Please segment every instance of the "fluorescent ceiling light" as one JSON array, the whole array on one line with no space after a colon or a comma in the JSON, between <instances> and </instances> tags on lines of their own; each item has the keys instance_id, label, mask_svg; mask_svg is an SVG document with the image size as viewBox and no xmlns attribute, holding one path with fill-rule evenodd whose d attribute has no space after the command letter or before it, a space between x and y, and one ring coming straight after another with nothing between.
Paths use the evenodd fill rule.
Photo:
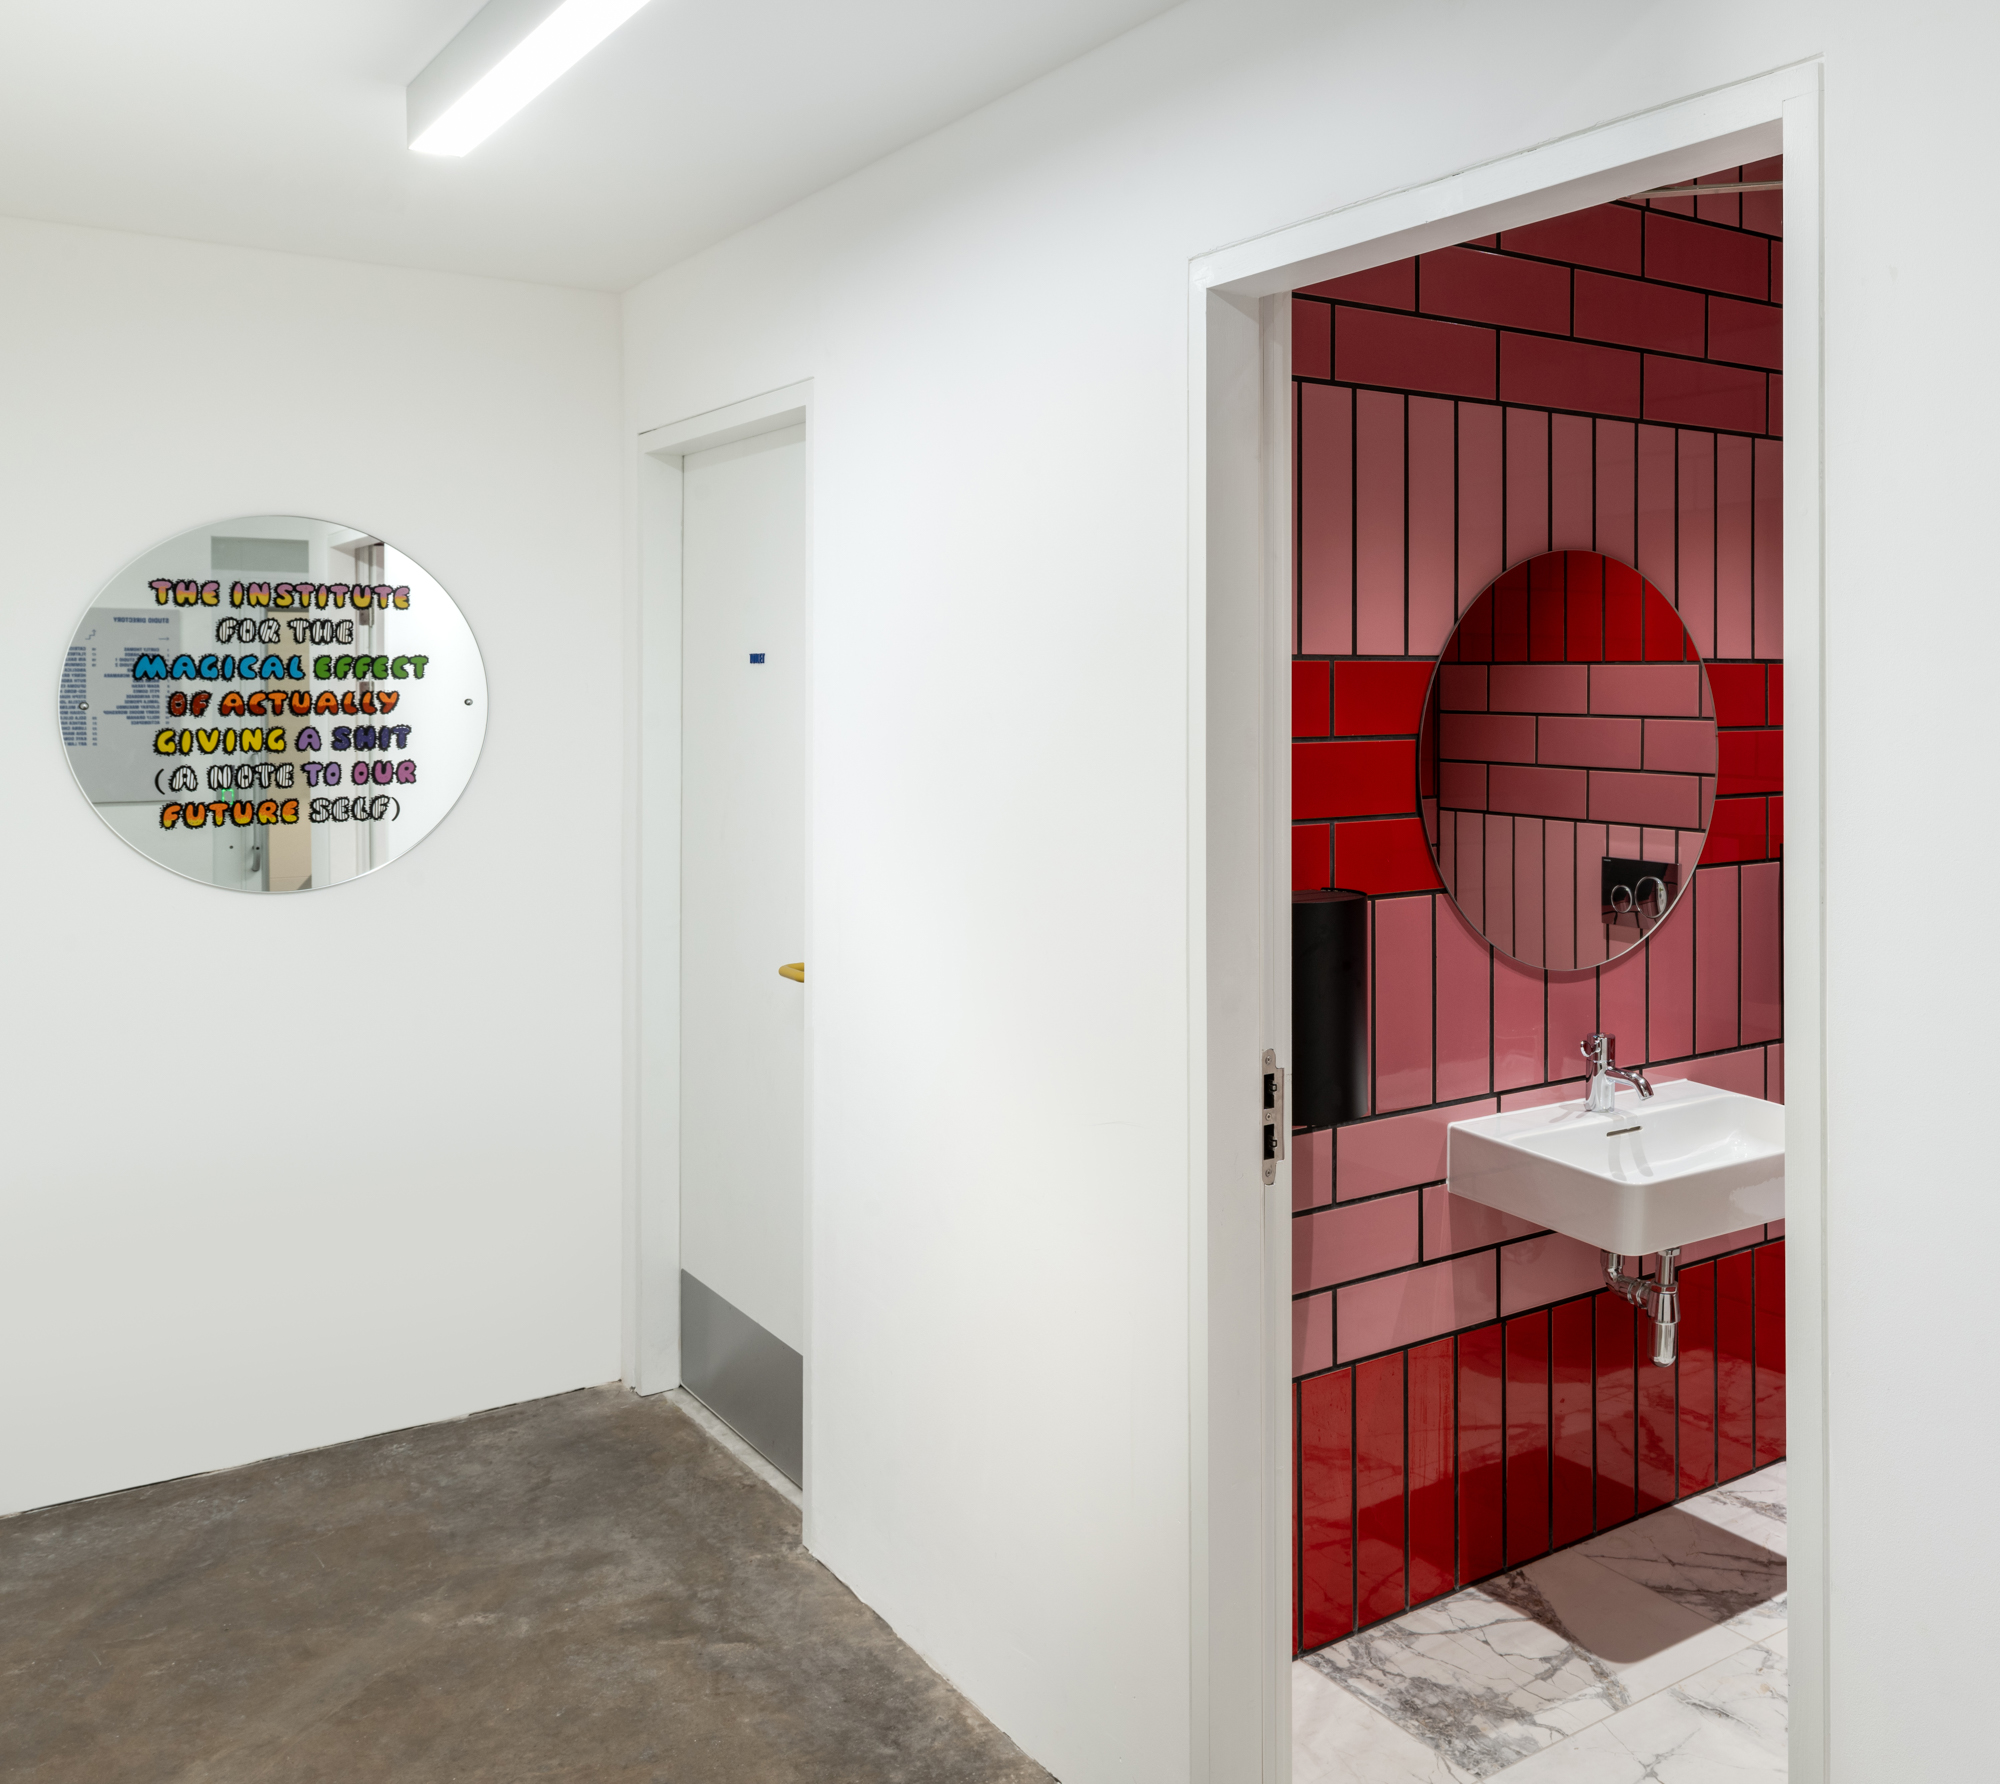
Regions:
<instances>
[{"instance_id":1,"label":"fluorescent ceiling light","mask_svg":"<svg viewBox=\"0 0 2000 1784\"><path fill-rule=\"evenodd\" d=\"M648 2L635 0L491 0L407 88L411 149L422 154L464 156L535 98Z\"/></svg>"}]
</instances>

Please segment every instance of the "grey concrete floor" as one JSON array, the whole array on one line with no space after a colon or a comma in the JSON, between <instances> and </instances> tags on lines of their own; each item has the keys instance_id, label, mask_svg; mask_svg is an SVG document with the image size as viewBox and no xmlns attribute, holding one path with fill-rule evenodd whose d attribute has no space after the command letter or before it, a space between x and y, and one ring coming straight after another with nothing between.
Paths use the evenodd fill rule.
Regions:
<instances>
[{"instance_id":1,"label":"grey concrete floor","mask_svg":"<svg viewBox=\"0 0 2000 1784\"><path fill-rule=\"evenodd\" d=\"M797 1512L671 1405L610 1386L0 1521L0 1779L47 1784L364 1784L374 1781L604 1780L606 1784L1048 1784L1048 1777L802 1549Z\"/></svg>"}]
</instances>

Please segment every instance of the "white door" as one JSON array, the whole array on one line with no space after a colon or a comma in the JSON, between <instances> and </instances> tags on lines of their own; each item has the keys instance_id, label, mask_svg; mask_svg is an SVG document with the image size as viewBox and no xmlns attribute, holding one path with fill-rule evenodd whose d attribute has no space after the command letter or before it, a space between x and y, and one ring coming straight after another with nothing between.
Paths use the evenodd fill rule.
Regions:
<instances>
[{"instance_id":1,"label":"white door","mask_svg":"<svg viewBox=\"0 0 2000 1784\"><path fill-rule=\"evenodd\" d=\"M795 1479L801 1475L804 1318L803 1092L804 986L778 969L804 960L806 787L808 735L806 571L807 496L804 427L794 426L689 456L683 462L683 624L681 1172L682 1374L687 1386Z\"/></svg>"}]
</instances>

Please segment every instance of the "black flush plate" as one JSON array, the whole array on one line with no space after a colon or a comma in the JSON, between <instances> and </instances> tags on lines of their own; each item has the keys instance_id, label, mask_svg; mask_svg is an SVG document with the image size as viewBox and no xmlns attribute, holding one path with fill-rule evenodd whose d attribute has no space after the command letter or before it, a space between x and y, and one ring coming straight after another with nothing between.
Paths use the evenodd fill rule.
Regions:
<instances>
[{"instance_id":1,"label":"black flush plate","mask_svg":"<svg viewBox=\"0 0 2000 1784\"><path fill-rule=\"evenodd\" d=\"M1671 906L1678 891L1679 869L1676 863L1607 856L1602 859L1601 897L1603 918L1609 922L1633 916L1641 881L1656 879L1666 888L1657 906L1646 913L1655 921ZM1620 905L1613 905L1613 891L1620 891Z\"/></svg>"}]
</instances>

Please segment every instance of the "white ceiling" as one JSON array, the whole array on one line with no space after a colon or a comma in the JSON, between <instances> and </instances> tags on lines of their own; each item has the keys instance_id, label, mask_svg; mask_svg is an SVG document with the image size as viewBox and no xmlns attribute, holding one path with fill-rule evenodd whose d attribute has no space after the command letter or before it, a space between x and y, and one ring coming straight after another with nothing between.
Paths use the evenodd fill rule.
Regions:
<instances>
[{"instance_id":1,"label":"white ceiling","mask_svg":"<svg viewBox=\"0 0 2000 1784\"><path fill-rule=\"evenodd\" d=\"M478 8L471 0L0 0L0 213L196 239L620 290L1167 10L1173 0L655 0L517 118L463 161L414 156L406 148L403 88Z\"/></svg>"}]
</instances>

